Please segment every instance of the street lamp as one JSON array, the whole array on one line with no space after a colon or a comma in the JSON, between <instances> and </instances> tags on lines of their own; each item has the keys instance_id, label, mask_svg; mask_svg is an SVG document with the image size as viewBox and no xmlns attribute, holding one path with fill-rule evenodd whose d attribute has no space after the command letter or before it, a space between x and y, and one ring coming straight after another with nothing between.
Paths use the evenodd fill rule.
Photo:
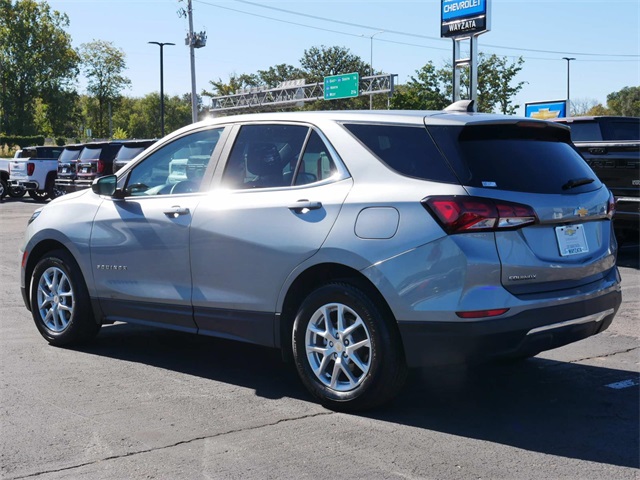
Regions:
<instances>
[{"instance_id":1,"label":"street lamp","mask_svg":"<svg viewBox=\"0 0 640 480\"><path fill-rule=\"evenodd\" d=\"M157 44L160 48L160 98L161 120L161 135L163 138L165 134L164 123L164 101L163 78L163 47L166 45L175 45L174 43L166 42L164 43L160 42L150 41L149 44Z\"/></svg>"},{"instance_id":2,"label":"street lamp","mask_svg":"<svg viewBox=\"0 0 640 480\"><path fill-rule=\"evenodd\" d=\"M384 33L384 31L379 31L377 32L376 32L371 35L367 35L370 39L370 76L374 76L373 63L373 39L375 36L379 34ZM370 94L370 110L374 109L373 108L373 94ZM370 84L373 84L373 80L372 83Z\"/></svg>"},{"instance_id":3,"label":"street lamp","mask_svg":"<svg viewBox=\"0 0 640 480\"><path fill-rule=\"evenodd\" d=\"M570 61L575 60L576 60L576 58L570 57L563 57L563 59L567 61L567 96L566 94L567 102L567 110L566 115L570 117Z\"/></svg>"}]
</instances>

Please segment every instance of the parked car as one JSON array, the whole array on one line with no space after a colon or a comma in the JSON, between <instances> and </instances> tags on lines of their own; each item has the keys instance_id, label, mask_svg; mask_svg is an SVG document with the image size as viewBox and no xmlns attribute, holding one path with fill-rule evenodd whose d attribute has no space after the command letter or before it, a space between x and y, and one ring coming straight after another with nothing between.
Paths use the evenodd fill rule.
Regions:
<instances>
[{"instance_id":1,"label":"parked car","mask_svg":"<svg viewBox=\"0 0 640 480\"><path fill-rule=\"evenodd\" d=\"M554 120L570 127L572 140L578 150L601 180L611 189L616 199L616 214L614 218L614 228L619 241L629 241L637 243L640 237L640 117L601 116L561 118Z\"/></svg>"},{"instance_id":2,"label":"parked car","mask_svg":"<svg viewBox=\"0 0 640 480\"><path fill-rule=\"evenodd\" d=\"M123 142L114 159L113 166L113 172L115 173L151 145L156 142L156 139L144 139L140 140L132 140Z\"/></svg>"},{"instance_id":3,"label":"parked car","mask_svg":"<svg viewBox=\"0 0 640 480\"><path fill-rule=\"evenodd\" d=\"M58 159L58 170L55 184L59 193L67 193L67 191L75 191L76 169L78 159L84 147L83 143L65 145Z\"/></svg>"},{"instance_id":4,"label":"parked car","mask_svg":"<svg viewBox=\"0 0 640 480\"><path fill-rule=\"evenodd\" d=\"M107 141L103 142L92 142L84 144L82 149L76 161L75 178L65 183L64 187L67 193L88 188L95 179L105 175L109 175L113 173L113 161L118 151L122 145L122 141Z\"/></svg>"},{"instance_id":5,"label":"parked car","mask_svg":"<svg viewBox=\"0 0 640 480\"><path fill-rule=\"evenodd\" d=\"M602 332L610 325L621 303L620 277L616 267L617 246L612 231L613 197L572 146L568 127L550 122L498 115L465 113L467 108L456 104L442 112L290 112L223 117L194 124L168 135L116 174L98 178L89 190L61 197L34 213L27 228L21 267L21 286L24 300L41 335L53 345L77 345L94 337L102 325L122 321L232 339L281 349L285 358L292 358L303 384L323 404L338 411L378 407L397 395L409 367L531 356ZM185 180L169 179L171 162L189 153Z\"/></svg>"}]
</instances>

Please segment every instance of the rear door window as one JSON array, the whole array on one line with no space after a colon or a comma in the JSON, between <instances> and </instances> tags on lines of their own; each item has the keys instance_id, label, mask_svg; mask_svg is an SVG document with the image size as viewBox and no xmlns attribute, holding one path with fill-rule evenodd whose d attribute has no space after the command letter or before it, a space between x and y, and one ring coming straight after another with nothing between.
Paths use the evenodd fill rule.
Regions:
<instances>
[{"instance_id":1,"label":"rear door window","mask_svg":"<svg viewBox=\"0 0 640 480\"><path fill-rule=\"evenodd\" d=\"M403 126L376 124L345 124L344 126L370 151L385 164L395 171L406 176L427 180L449 183L459 183L424 127L420 126Z\"/></svg>"},{"instance_id":2,"label":"rear door window","mask_svg":"<svg viewBox=\"0 0 640 480\"><path fill-rule=\"evenodd\" d=\"M428 129L454 169L461 183L466 186L533 193L582 193L600 188L601 184L591 169L568 141L568 136L564 130L551 127L533 127L514 124L500 125L471 125L460 127L429 126ZM570 181L577 181L584 179L593 179L593 181L573 188L566 188Z\"/></svg>"}]
</instances>

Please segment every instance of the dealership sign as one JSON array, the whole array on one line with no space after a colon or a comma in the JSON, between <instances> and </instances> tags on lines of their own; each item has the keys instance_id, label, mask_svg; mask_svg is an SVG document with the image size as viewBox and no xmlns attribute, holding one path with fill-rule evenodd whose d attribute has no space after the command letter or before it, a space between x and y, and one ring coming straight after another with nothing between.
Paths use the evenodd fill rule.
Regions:
<instances>
[{"instance_id":1,"label":"dealership sign","mask_svg":"<svg viewBox=\"0 0 640 480\"><path fill-rule=\"evenodd\" d=\"M545 120L555 118L567 117L567 100L558 100L556 101L534 102L525 104L525 116L527 117Z\"/></svg>"},{"instance_id":2,"label":"dealership sign","mask_svg":"<svg viewBox=\"0 0 640 480\"><path fill-rule=\"evenodd\" d=\"M489 14L489 4L490 0L441 0L441 37L454 37L465 36L482 33L490 29Z\"/></svg>"}]
</instances>

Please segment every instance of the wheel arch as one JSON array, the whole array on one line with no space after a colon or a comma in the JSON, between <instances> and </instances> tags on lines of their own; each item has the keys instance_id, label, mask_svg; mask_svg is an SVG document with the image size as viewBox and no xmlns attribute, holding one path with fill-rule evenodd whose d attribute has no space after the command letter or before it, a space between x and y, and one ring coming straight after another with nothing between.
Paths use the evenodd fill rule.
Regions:
<instances>
[{"instance_id":1,"label":"wheel arch","mask_svg":"<svg viewBox=\"0 0 640 480\"><path fill-rule=\"evenodd\" d=\"M26 296L27 300L31 298L32 280L33 273L39 261L48 253L57 250L65 251L72 258L82 275L82 279L89 290L86 276L76 257L73 253L64 243L59 240L50 238L41 241L33 246L29 252L24 268L24 283ZM99 303L89 296L89 300L96 322L100 323L103 316Z\"/></svg>"},{"instance_id":2,"label":"wheel arch","mask_svg":"<svg viewBox=\"0 0 640 480\"><path fill-rule=\"evenodd\" d=\"M296 314L304 299L315 289L330 282L345 282L356 286L369 296L372 301L384 312L386 318L392 319L395 325L395 318L388 304L379 290L369 279L356 269L342 264L332 263L322 263L310 267L299 274L289 287L283 301L279 322L279 333L276 337L277 347L281 348L283 359L288 362L293 359L292 347L290 339Z\"/></svg>"}]
</instances>

